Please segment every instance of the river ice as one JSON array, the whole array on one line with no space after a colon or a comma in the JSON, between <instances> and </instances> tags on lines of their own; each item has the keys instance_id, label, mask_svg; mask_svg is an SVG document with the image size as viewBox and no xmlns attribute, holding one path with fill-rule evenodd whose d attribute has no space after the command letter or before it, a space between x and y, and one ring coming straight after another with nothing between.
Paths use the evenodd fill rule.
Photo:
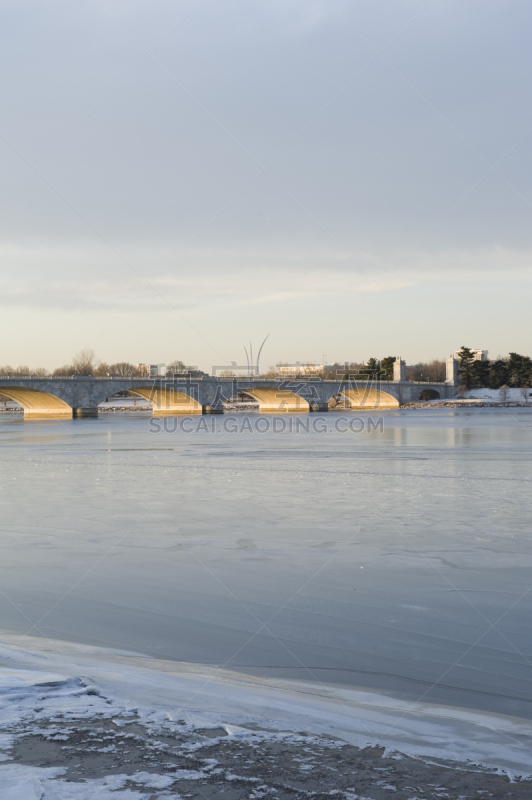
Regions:
<instances>
[{"instance_id":1,"label":"river ice","mask_svg":"<svg viewBox=\"0 0 532 800\"><path fill-rule=\"evenodd\" d=\"M23 649L14 644L18 636L2 632L0 650L0 796L4 800L89 800L93 798L139 800L224 797L228 800L258 800L275 796L278 800L386 800L392 791L396 800L464 800L467 796L529 800L531 724L519 719L406 702L368 692L298 681L245 678L224 670L144 658L117 651L33 637L27 638Z\"/></svg>"},{"instance_id":2,"label":"river ice","mask_svg":"<svg viewBox=\"0 0 532 800\"><path fill-rule=\"evenodd\" d=\"M225 417L202 418L209 424L194 431L198 418L185 430L151 432L149 415L106 415L97 420L27 421L13 417L0 419L2 495L0 585L0 628L19 635L20 648L28 635L129 650L158 659L218 666L233 673L270 679L287 679L388 694L402 701L440 704L523 718L532 717L531 644L530 610L532 601L530 510L532 412L527 409L384 411L383 430L342 433L332 424L339 414L310 415L326 427L299 433L228 429Z\"/></svg>"}]
</instances>

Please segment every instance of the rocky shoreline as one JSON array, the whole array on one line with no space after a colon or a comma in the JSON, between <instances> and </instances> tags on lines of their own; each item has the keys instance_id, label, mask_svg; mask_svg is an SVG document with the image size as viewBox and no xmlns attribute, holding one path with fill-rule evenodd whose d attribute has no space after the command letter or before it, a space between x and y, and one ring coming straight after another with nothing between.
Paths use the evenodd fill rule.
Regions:
<instances>
[{"instance_id":1,"label":"rocky shoreline","mask_svg":"<svg viewBox=\"0 0 532 800\"><path fill-rule=\"evenodd\" d=\"M358 747L334 737L223 723L199 724L185 717L172 719L171 709L159 710L132 706L100 688L92 679L7 670L0 705L4 713L0 725L0 793L7 789L8 796L30 800L49 796L56 800L87 799L94 796L154 800L185 798L204 800L221 796L229 800L311 800L324 800L333 796L339 800L431 800L464 800L471 797L528 800L532 795L532 781L478 764L408 755L379 746Z\"/></svg>"},{"instance_id":2,"label":"rocky shoreline","mask_svg":"<svg viewBox=\"0 0 532 800\"><path fill-rule=\"evenodd\" d=\"M495 402L475 400L468 401L456 400L448 400L439 402L418 402L406 403L400 407L404 409L437 408L532 408L532 404L524 402L521 403L513 401L504 402L504 401Z\"/></svg>"},{"instance_id":3,"label":"rocky shoreline","mask_svg":"<svg viewBox=\"0 0 532 800\"><path fill-rule=\"evenodd\" d=\"M432 401L422 402L412 402L403 404L399 409L424 409L447 408L457 409L472 408L527 408L532 409L532 403L510 401L506 402L495 402L474 400L470 401L450 400L436 402ZM98 410L99 414L106 413L152 413L152 405L128 405L126 406L101 406ZM232 413L254 412L259 410L259 404L233 404L226 405L226 411ZM0 414L23 415L23 409L19 407L0 408ZM338 412L358 412L366 410L376 411L381 409L375 408L368 409L337 407L328 410ZM387 407L381 410L394 410Z\"/></svg>"}]
</instances>

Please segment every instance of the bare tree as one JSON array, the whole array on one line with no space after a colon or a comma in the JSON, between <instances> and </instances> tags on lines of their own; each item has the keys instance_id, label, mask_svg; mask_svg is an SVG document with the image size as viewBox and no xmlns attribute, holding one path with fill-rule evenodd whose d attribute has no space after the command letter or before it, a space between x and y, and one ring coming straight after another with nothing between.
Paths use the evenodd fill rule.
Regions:
<instances>
[{"instance_id":1,"label":"bare tree","mask_svg":"<svg viewBox=\"0 0 532 800\"><path fill-rule=\"evenodd\" d=\"M446 365L444 361L435 359L424 365L422 371L426 380L433 382L444 382L446 377Z\"/></svg>"},{"instance_id":2,"label":"bare tree","mask_svg":"<svg viewBox=\"0 0 532 800\"><path fill-rule=\"evenodd\" d=\"M420 363L414 365L406 365L405 371L406 381L414 381L418 382L423 380L424 374L424 367L427 365Z\"/></svg>"},{"instance_id":3,"label":"bare tree","mask_svg":"<svg viewBox=\"0 0 532 800\"><path fill-rule=\"evenodd\" d=\"M89 348L85 348L73 357L73 362L74 374L78 376L92 376L95 368L95 354L93 349Z\"/></svg>"},{"instance_id":4,"label":"bare tree","mask_svg":"<svg viewBox=\"0 0 532 800\"><path fill-rule=\"evenodd\" d=\"M184 363L180 360L175 360L167 365L166 377L171 377L175 374L183 373L188 371L188 369Z\"/></svg>"},{"instance_id":5,"label":"bare tree","mask_svg":"<svg viewBox=\"0 0 532 800\"><path fill-rule=\"evenodd\" d=\"M120 362L110 365L109 370L109 374L113 376L120 377L133 377L136 371L136 367L128 362Z\"/></svg>"},{"instance_id":6,"label":"bare tree","mask_svg":"<svg viewBox=\"0 0 532 800\"><path fill-rule=\"evenodd\" d=\"M100 362L94 370L93 375L96 377L107 377L111 374L109 365L105 362Z\"/></svg>"},{"instance_id":7,"label":"bare tree","mask_svg":"<svg viewBox=\"0 0 532 800\"><path fill-rule=\"evenodd\" d=\"M74 368L72 364L68 364L61 367L57 368L53 371L53 377L72 377L74 373Z\"/></svg>"},{"instance_id":8,"label":"bare tree","mask_svg":"<svg viewBox=\"0 0 532 800\"><path fill-rule=\"evenodd\" d=\"M364 364L356 362L343 362L345 363L333 362L335 363L324 366L321 376L325 380L341 380L350 376L356 379L356 376L364 369Z\"/></svg>"},{"instance_id":9,"label":"bare tree","mask_svg":"<svg viewBox=\"0 0 532 800\"><path fill-rule=\"evenodd\" d=\"M8 365L4 367L0 367L0 375L6 375L30 377L30 376L39 377L45 377L49 375L49 371L42 367L31 368L27 366L21 366L14 368Z\"/></svg>"},{"instance_id":10,"label":"bare tree","mask_svg":"<svg viewBox=\"0 0 532 800\"><path fill-rule=\"evenodd\" d=\"M406 381L429 382L445 382L446 374L446 367L445 362L438 359L435 359L428 363L420 362L414 365L406 365Z\"/></svg>"},{"instance_id":11,"label":"bare tree","mask_svg":"<svg viewBox=\"0 0 532 800\"><path fill-rule=\"evenodd\" d=\"M520 388L520 393L522 396L526 404L528 405L528 400L530 392L530 387L528 386L524 386Z\"/></svg>"},{"instance_id":12,"label":"bare tree","mask_svg":"<svg viewBox=\"0 0 532 800\"><path fill-rule=\"evenodd\" d=\"M508 395L509 387L506 385L502 385L499 390L499 396L502 402L506 401Z\"/></svg>"}]
</instances>

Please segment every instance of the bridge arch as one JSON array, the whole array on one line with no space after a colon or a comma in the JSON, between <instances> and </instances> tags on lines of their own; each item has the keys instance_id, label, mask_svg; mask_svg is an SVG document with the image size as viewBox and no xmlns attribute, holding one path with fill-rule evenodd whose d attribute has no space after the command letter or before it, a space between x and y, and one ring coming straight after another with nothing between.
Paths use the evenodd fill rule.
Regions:
<instances>
[{"instance_id":1,"label":"bridge arch","mask_svg":"<svg viewBox=\"0 0 532 800\"><path fill-rule=\"evenodd\" d=\"M342 390L338 396L344 398L349 404L351 408L370 410L396 408L400 407L400 403L398 399L391 394L382 390L368 386L369 387L351 388Z\"/></svg>"},{"instance_id":2,"label":"bridge arch","mask_svg":"<svg viewBox=\"0 0 532 800\"><path fill-rule=\"evenodd\" d=\"M152 386L148 385L149 386L129 387L128 391L141 397L147 401L152 405L154 415L157 416L181 414L202 414L202 405L190 395L172 388Z\"/></svg>"},{"instance_id":3,"label":"bridge arch","mask_svg":"<svg viewBox=\"0 0 532 800\"><path fill-rule=\"evenodd\" d=\"M309 402L299 395L294 392L276 387L262 387L252 388L241 390L240 394L251 397L254 400L259 403L259 411L262 413L287 413L308 412L310 407Z\"/></svg>"},{"instance_id":4,"label":"bridge arch","mask_svg":"<svg viewBox=\"0 0 532 800\"><path fill-rule=\"evenodd\" d=\"M0 385L0 394L20 404L24 411L24 416L40 417L44 418L55 417L60 417L71 418L73 414L72 407L63 400L56 396L47 392L35 390L26 387L10 386L6 387Z\"/></svg>"},{"instance_id":5,"label":"bridge arch","mask_svg":"<svg viewBox=\"0 0 532 800\"><path fill-rule=\"evenodd\" d=\"M419 399L423 401L433 400L440 399L440 393L433 389L425 389L419 392Z\"/></svg>"}]
</instances>

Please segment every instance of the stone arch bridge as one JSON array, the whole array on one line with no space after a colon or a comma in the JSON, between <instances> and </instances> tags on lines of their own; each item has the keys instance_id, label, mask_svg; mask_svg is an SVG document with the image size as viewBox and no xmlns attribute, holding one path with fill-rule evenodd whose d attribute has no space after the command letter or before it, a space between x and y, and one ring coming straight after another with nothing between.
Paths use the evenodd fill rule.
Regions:
<instances>
[{"instance_id":1,"label":"stone arch bridge","mask_svg":"<svg viewBox=\"0 0 532 800\"><path fill-rule=\"evenodd\" d=\"M421 383L402 381L341 381L314 379L272 380L257 378L225 378L209 377L200 379L134 378L106 378L84 377L62 378L0 377L0 393L23 406L25 417L94 417L98 415L98 405L119 392L127 390L143 398L152 405L154 415L224 413L225 403L238 398L252 399L258 403L260 412L276 413L316 411L323 412L334 406L347 409L370 410L396 408L407 402L419 400L422 392L428 393L433 397L445 398L454 396L455 386L449 383Z\"/></svg>"}]
</instances>

